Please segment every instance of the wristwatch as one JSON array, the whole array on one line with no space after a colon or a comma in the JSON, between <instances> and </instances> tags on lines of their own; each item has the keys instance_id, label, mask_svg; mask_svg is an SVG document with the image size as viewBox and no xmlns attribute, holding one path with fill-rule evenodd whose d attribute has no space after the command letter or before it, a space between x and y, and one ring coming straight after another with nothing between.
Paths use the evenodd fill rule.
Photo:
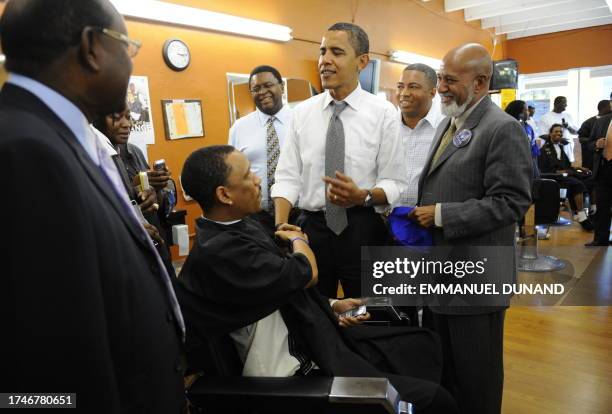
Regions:
<instances>
[{"instance_id":1,"label":"wristwatch","mask_svg":"<svg viewBox=\"0 0 612 414\"><path fill-rule=\"evenodd\" d=\"M366 207L372 207L374 204L374 200L372 194L373 193L369 190L367 190L367 194L364 201L363 206Z\"/></svg>"}]
</instances>

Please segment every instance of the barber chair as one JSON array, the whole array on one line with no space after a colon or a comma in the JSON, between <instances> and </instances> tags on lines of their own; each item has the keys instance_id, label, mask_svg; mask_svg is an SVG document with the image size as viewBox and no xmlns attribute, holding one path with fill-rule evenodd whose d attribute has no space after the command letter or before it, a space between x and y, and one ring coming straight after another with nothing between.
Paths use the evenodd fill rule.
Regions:
<instances>
[{"instance_id":1,"label":"barber chair","mask_svg":"<svg viewBox=\"0 0 612 414\"><path fill-rule=\"evenodd\" d=\"M557 214L557 219L552 223L548 224L549 226L553 226L557 227L562 226L567 226L571 225L572 221L563 217L559 214ZM553 180L562 176L564 174L554 173L541 173L539 178L545 179L549 179ZM565 199L566 197L564 194L562 197L560 194L560 199ZM564 193L565 194L565 190Z\"/></svg>"},{"instance_id":2,"label":"barber chair","mask_svg":"<svg viewBox=\"0 0 612 414\"><path fill-rule=\"evenodd\" d=\"M395 389L386 378L348 377L323 377L319 376L270 378L266 377L241 377L242 365L233 342L227 334L201 342L188 354L189 364L204 372L187 390L186 394L191 406L191 413L222 414L301 414L413 414L412 404L402 401Z\"/></svg>"},{"instance_id":3,"label":"barber chair","mask_svg":"<svg viewBox=\"0 0 612 414\"><path fill-rule=\"evenodd\" d=\"M566 267L566 262L553 256L539 255L538 248L537 225L549 225L555 222L559 215L559 184L554 180L542 178L534 180L532 190L532 198L534 201L535 208L529 210L525 217L524 224L524 236L519 247L518 270L525 272L549 272L561 270Z\"/></svg>"}]
</instances>

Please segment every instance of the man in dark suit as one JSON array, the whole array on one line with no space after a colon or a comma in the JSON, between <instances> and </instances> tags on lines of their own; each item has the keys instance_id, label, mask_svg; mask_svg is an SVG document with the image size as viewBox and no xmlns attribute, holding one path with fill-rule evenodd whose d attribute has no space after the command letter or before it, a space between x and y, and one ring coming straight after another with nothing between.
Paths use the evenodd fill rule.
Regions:
<instances>
[{"instance_id":1,"label":"man in dark suit","mask_svg":"<svg viewBox=\"0 0 612 414\"><path fill-rule=\"evenodd\" d=\"M587 119L583 123L578 131L579 140L581 145L582 155L582 166L586 167L592 170L593 168L593 159L595 148L595 141L592 140L590 136L594 126L597 120L606 115L612 111L611 101L606 99L599 102L597 106L598 111L597 115Z\"/></svg>"},{"instance_id":2,"label":"man in dark suit","mask_svg":"<svg viewBox=\"0 0 612 414\"><path fill-rule=\"evenodd\" d=\"M123 20L108 0L11 0L6 6L0 22L0 35L9 77L0 94L0 161L4 170L0 182L3 194L0 212L5 221L4 246L0 251L3 270L0 279L0 323L4 334L1 342L2 390L15 393L76 393L76 406L84 413L179 413L184 403L181 354L184 325L167 273L122 189L115 165L96 139L88 123L97 115L119 111L123 107L134 54L140 44L128 38Z\"/></svg>"},{"instance_id":3,"label":"man in dark suit","mask_svg":"<svg viewBox=\"0 0 612 414\"><path fill-rule=\"evenodd\" d=\"M595 183L594 191L597 202L597 209L594 219L595 229L594 236L594 240L586 244L587 247L602 246L609 246L611 217L612 217L610 210L612 206L612 161L606 159L604 155L605 147L609 138L609 128L612 118L612 113L609 113L597 119L591 132L591 140L595 142L595 153L593 159L593 175Z\"/></svg>"},{"instance_id":4,"label":"man in dark suit","mask_svg":"<svg viewBox=\"0 0 612 414\"><path fill-rule=\"evenodd\" d=\"M419 183L419 205L412 213L412 218L425 227L431 228L434 245L450 248L450 257L461 260L462 255L473 256L486 246L495 246L499 259L510 265L492 270L496 274L485 273L486 280L513 283L516 279L515 256L515 227L529 206L532 170L529 143L520 124L494 104L487 95L492 69L492 61L487 51L480 44L467 44L451 50L444 58L438 77L438 92L441 97L441 112L448 117L440 123ZM500 413L503 385L503 325L506 306L476 306L464 307L442 306L424 309L424 323L438 332L442 340L444 359L443 383L456 399L463 414ZM447 283L460 283L459 279Z\"/></svg>"}]
</instances>

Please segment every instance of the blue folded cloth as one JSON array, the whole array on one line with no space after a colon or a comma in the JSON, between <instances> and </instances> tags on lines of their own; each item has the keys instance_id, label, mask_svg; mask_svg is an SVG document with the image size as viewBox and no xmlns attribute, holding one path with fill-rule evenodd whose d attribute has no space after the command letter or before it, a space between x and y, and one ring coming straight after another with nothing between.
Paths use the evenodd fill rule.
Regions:
<instances>
[{"instance_id":1,"label":"blue folded cloth","mask_svg":"<svg viewBox=\"0 0 612 414\"><path fill-rule=\"evenodd\" d=\"M391 233L394 239L403 246L432 246L432 236L430 231L409 219L407 216L415 207L395 207L388 218Z\"/></svg>"}]
</instances>

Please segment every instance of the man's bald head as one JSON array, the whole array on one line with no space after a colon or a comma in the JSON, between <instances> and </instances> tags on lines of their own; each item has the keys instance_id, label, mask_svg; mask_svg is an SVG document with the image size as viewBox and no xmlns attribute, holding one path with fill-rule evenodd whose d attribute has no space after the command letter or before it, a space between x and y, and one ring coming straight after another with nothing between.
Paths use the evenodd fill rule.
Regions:
<instances>
[{"instance_id":1,"label":"man's bald head","mask_svg":"<svg viewBox=\"0 0 612 414\"><path fill-rule=\"evenodd\" d=\"M488 93L493 64L490 54L481 44L469 43L452 49L444 56L439 75L438 91L442 99L442 111L445 115L455 117L459 116Z\"/></svg>"},{"instance_id":2,"label":"man's bald head","mask_svg":"<svg viewBox=\"0 0 612 414\"><path fill-rule=\"evenodd\" d=\"M469 43L455 48L448 52L443 59L443 64L451 62L469 72L474 76L483 75L490 79L492 75L493 61L488 51L482 45L475 43Z\"/></svg>"}]
</instances>

